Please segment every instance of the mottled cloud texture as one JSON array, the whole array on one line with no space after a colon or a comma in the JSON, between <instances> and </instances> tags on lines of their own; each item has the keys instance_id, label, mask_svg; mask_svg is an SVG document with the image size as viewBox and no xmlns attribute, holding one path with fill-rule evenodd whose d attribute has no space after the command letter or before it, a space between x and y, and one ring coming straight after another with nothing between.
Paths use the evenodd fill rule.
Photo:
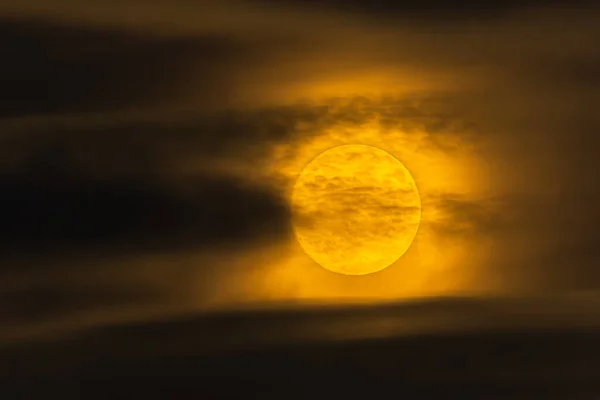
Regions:
<instances>
[{"instance_id":1,"label":"mottled cloud texture","mask_svg":"<svg viewBox=\"0 0 600 400\"><path fill-rule=\"evenodd\" d=\"M600 289L598 234L600 194L596 184L599 81L596 71L600 58L596 43L600 37L596 9L511 6L509 12L493 13L473 7L438 24L440 17L423 10L393 8L376 1L367 11L285 2L276 8L268 2L227 2L217 6L206 2L99 2L93 14L79 3L60 0L48 3L29 0L0 6L0 42L5 53L0 68L0 299L4 325L17 335L42 321L108 320L122 311L128 316L160 308L178 310L205 306L207 298L224 298L240 302L264 300L253 285L277 256L256 256L256 252L293 242L288 188L299 168L327 147L355 141L394 150L414 175L423 198L423 229L435 249L469 273L464 289L494 288L509 292ZM461 255L443 251L460 247ZM475 258L485 242L487 251Z\"/></svg>"}]
</instances>

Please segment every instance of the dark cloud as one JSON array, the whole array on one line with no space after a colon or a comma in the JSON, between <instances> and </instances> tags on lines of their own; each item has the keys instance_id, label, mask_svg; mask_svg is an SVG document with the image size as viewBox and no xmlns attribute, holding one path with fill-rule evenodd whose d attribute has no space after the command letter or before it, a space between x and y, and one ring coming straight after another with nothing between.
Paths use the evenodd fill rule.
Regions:
<instances>
[{"instance_id":1,"label":"dark cloud","mask_svg":"<svg viewBox=\"0 0 600 400\"><path fill-rule=\"evenodd\" d=\"M4 323L18 326L36 320L49 320L83 312L91 313L113 308L120 308L140 306L167 302L168 298L165 293L153 288L130 285L118 285L113 282L111 285L61 285L56 282L49 281L43 284L32 285L25 290L10 290L4 289L0 295L0 302L7 305L3 308L3 317Z\"/></svg>"},{"instance_id":2,"label":"dark cloud","mask_svg":"<svg viewBox=\"0 0 600 400\"><path fill-rule=\"evenodd\" d=\"M196 285L199 278L211 290L211 279L228 268L210 256L223 251L233 255L266 242L279 242L290 235L290 211L285 199L271 189L219 170L210 160L238 152L245 147L240 143L230 144L226 128L219 134L212 131L187 127L168 129L169 124L156 128L149 124L115 124L111 127L98 128L84 124L74 126L36 125L35 129L20 129L4 135L5 164L0 171L0 273L4 324L17 325L48 319L96 313L117 308L167 304L173 297L186 296L188 285ZM194 159L206 165L203 173L178 174L169 168L176 159ZM189 261L188 254L197 254L193 261ZM102 279L85 278L99 274ZM143 260L153 254L151 262ZM233 129L231 134L244 134Z\"/></svg>"},{"instance_id":3,"label":"dark cloud","mask_svg":"<svg viewBox=\"0 0 600 400\"><path fill-rule=\"evenodd\" d=\"M66 253L81 252L99 255L103 252L127 252L140 247L147 250L160 248L173 249L207 245L245 243L263 234L286 235L288 220L286 204L274 194L262 189L245 185L232 178L214 176L189 179L186 190L151 180L146 177L105 180L78 174L76 166L68 165L61 170L52 164L40 164L38 169L0 176L0 190L3 194L0 204L0 213L3 222L0 227L1 249L5 255L30 257L48 255L59 256Z\"/></svg>"},{"instance_id":4,"label":"dark cloud","mask_svg":"<svg viewBox=\"0 0 600 400\"><path fill-rule=\"evenodd\" d=\"M78 168L100 175L147 174L163 175L186 160L204 161L236 158L237 162L256 161L268 156L273 144L286 143L291 151L309 139L335 126L358 127L376 117L380 119L382 128L400 130L408 134L427 134L422 144L451 151L459 145L452 138L460 138L463 143L477 140L476 130L451 109L444 109L447 98L379 98L351 97L334 99L325 102L261 108L256 110L227 110L210 113L175 113L153 116L123 118L107 115L98 118L88 117L78 118L74 117L21 120L3 124L3 133L0 137L0 167L10 170L18 170L49 156L55 162L76 163Z\"/></svg>"},{"instance_id":5,"label":"dark cloud","mask_svg":"<svg viewBox=\"0 0 600 400\"><path fill-rule=\"evenodd\" d=\"M564 290L597 290L600 282L600 271L598 267L600 263L600 252L598 248L598 231L595 227L590 233L583 229L575 236L558 239L554 239L545 253L529 261L541 266L542 271L546 272L546 286L551 290L559 291ZM599 221L595 221L596 227Z\"/></svg>"},{"instance_id":6,"label":"dark cloud","mask_svg":"<svg viewBox=\"0 0 600 400\"><path fill-rule=\"evenodd\" d=\"M491 198L474 200L462 198L450 193L426 199L425 207L434 207L441 215L442 219L425 222L439 234L447 236L462 237L461 238L493 235L513 228L515 224L516 215L519 210L515 210L514 206L522 206L518 199L502 198Z\"/></svg>"},{"instance_id":7,"label":"dark cloud","mask_svg":"<svg viewBox=\"0 0 600 400\"><path fill-rule=\"evenodd\" d=\"M585 299L488 299L448 298L380 306L367 306L241 311L105 327L94 331L43 342L0 347L0 366L6 373L1 376L2 390L16 397L34 398L41 394L60 394L67 398L105 398L116 393L147 398L162 398L177 395L189 397L210 393L222 398L237 398L257 393L266 398L327 398L338 396L384 397L399 392L404 398L441 397L506 399L524 397L586 399L598 397L598 302Z\"/></svg>"},{"instance_id":8,"label":"dark cloud","mask_svg":"<svg viewBox=\"0 0 600 400\"><path fill-rule=\"evenodd\" d=\"M491 241L494 248L487 257L487 261L477 268L484 274L514 288L545 291L596 290L600 281L600 272L597 267L600 257L598 242L600 214L592 204L597 203L598 193L579 197L567 192L552 196L532 195L515 195L473 200L466 199L450 194L428 199L424 207L434 206L443 218L426 219L421 223L441 238L482 244Z\"/></svg>"},{"instance_id":9,"label":"dark cloud","mask_svg":"<svg viewBox=\"0 0 600 400\"><path fill-rule=\"evenodd\" d=\"M307 1L295 0L288 0L284 3L297 6L307 6L334 11L356 13L380 18L401 17L405 18L429 20L433 19L439 23L450 20L463 21L469 19L496 18L507 17L511 14L519 11L541 6L550 7L560 7L566 4L564 0L516 0L500 1L494 0L490 1L464 0L450 2L445 0L427 0L423 1L397 0L374 0L370 1L360 0L352 0L348 1L340 0L311 0ZM588 0L577 0L569 3L571 7L594 4ZM273 0L261 0L265 3Z\"/></svg>"},{"instance_id":10,"label":"dark cloud","mask_svg":"<svg viewBox=\"0 0 600 400\"><path fill-rule=\"evenodd\" d=\"M118 121L96 125L89 121L44 122L28 127L27 123L6 130L2 138L4 167L0 173L0 189L4 194L0 201L0 212L4 221L0 229L2 254L26 257L75 252L129 252L133 249L174 249L222 243L245 243L261 235L286 235L289 220L287 206L280 193L248 182L244 177L231 175L214 165L215 160L246 154L249 161L257 159L249 150L254 144L286 137L289 126L263 117L226 112L185 122L152 122ZM179 163L196 162L202 165L204 172L184 173L173 166Z\"/></svg>"},{"instance_id":11,"label":"dark cloud","mask_svg":"<svg viewBox=\"0 0 600 400\"><path fill-rule=\"evenodd\" d=\"M522 230L528 233L530 237L539 241L543 240L542 244L535 247L536 251L531 252L523 257L520 264L530 271L537 271L537 283L553 291L566 290L597 290L600 283L600 271L598 267L600 260L600 250L598 246L598 242L600 235L600 210L595 206L600 200L600 194L577 195L576 192L566 192L550 200L540 200L528 207L522 207L523 217Z\"/></svg>"},{"instance_id":12,"label":"dark cloud","mask_svg":"<svg viewBox=\"0 0 600 400\"><path fill-rule=\"evenodd\" d=\"M217 102L226 98L229 86L223 78L223 71L235 61L240 62L251 57L249 50L245 45L225 35L161 36L111 28L94 28L83 25L61 24L42 19L5 19L0 19L0 46L3 50L3 61L0 67L0 117L11 117L35 114L91 112L125 110L162 105L180 100L184 88L190 85L190 75L194 76L194 83L203 94L196 106L208 101Z\"/></svg>"},{"instance_id":13,"label":"dark cloud","mask_svg":"<svg viewBox=\"0 0 600 400\"><path fill-rule=\"evenodd\" d=\"M531 73L530 78L537 81L552 82L555 89L562 89L569 88L577 90L585 89L590 90L598 90L600 87L600 75L598 72L600 69L600 54L594 52L591 54L577 55L568 59L562 58L545 59L541 57L533 61L530 65L526 67Z\"/></svg>"}]
</instances>

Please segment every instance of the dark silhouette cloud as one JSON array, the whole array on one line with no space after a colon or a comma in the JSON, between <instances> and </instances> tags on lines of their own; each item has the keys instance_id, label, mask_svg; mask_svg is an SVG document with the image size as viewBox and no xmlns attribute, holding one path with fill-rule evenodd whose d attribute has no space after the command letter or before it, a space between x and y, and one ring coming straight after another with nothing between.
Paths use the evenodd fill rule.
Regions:
<instances>
[{"instance_id":1,"label":"dark silhouette cloud","mask_svg":"<svg viewBox=\"0 0 600 400\"><path fill-rule=\"evenodd\" d=\"M107 309L166 304L198 279L209 281L216 273L227 273L227 268L210 256L220 252L236 254L265 242L272 243L288 238L291 230L289 206L280 194L265 186L213 169L201 143L190 142L199 149L179 152L173 148L186 142L187 131L173 141L158 135L143 136L144 128L101 129L93 132L62 132L54 128L40 133L22 131L5 141L11 143L12 159L0 173L0 273L4 323L16 326L50 318L99 313ZM206 172L182 176L172 173L167 167L172 159L178 157L196 157L208 165ZM142 260L150 255L156 259L147 267ZM100 274L101 280L86 278L86 274ZM201 255L190 262L188 254ZM167 260L160 257L166 254L172 256Z\"/></svg>"},{"instance_id":2,"label":"dark silhouette cloud","mask_svg":"<svg viewBox=\"0 0 600 400\"><path fill-rule=\"evenodd\" d=\"M514 228L516 215L522 205L518 199L504 198L493 198L473 200L465 199L450 193L426 199L425 207L432 206L441 211L444 219L432 221L426 221L438 234L458 237L481 236L493 235Z\"/></svg>"},{"instance_id":3,"label":"dark silhouette cloud","mask_svg":"<svg viewBox=\"0 0 600 400\"><path fill-rule=\"evenodd\" d=\"M228 87L223 78L223 69L234 60L240 61L251 56L247 47L224 35L161 36L111 28L104 28L52 22L41 18L33 19L2 18L0 22L0 46L3 50L3 61L0 67L0 117L11 117L35 114L94 112L128 110L143 107L151 107L177 100L181 97L183 87L189 84L190 73L195 76L195 82L202 91L206 101L219 101L227 92Z\"/></svg>"},{"instance_id":4,"label":"dark silhouette cloud","mask_svg":"<svg viewBox=\"0 0 600 400\"><path fill-rule=\"evenodd\" d=\"M380 119L383 130L394 129L410 134L425 135L422 145L453 151L457 144L448 144L450 138L460 138L464 143L477 140L476 129L447 107L448 100L444 98L379 98L351 97L332 99L326 102L267 107L254 110L232 109L213 112L193 113L183 112L152 116L124 118L105 114L102 119L69 117L25 120L5 123L0 141L0 166L8 170L20 170L48 156L55 162L72 162L77 164L77 169L89 171L99 175L122 174L153 174L161 176L184 160L206 160L229 159L256 161L267 156L275 143L286 143L292 151L306 140L336 126L359 127L376 117Z\"/></svg>"},{"instance_id":5,"label":"dark silhouette cloud","mask_svg":"<svg viewBox=\"0 0 600 400\"><path fill-rule=\"evenodd\" d=\"M442 396L500 399L526 397L585 399L595 398L600 389L598 383L598 308L584 299L458 299L449 298L389 305L242 311L113 326L38 343L0 347L0 365L6 373L0 377L3 391L16 397L34 397L41 393L60 393L67 398L105 398L115 393L150 398L161 398L177 395L184 397L209 394L223 398L237 398L257 393L266 398L327 398L339 396L384 397L394 392L411 399Z\"/></svg>"},{"instance_id":6,"label":"dark silhouette cloud","mask_svg":"<svg viewBox=\"0 0 600 400\"><path fill-rule=\"evenodd\" d=\"M55 165L41 165L38 170L0 176L0 191L4 194L0 202L0 213L3 222L0 227L1 249L3 254L15 257L52 255L57 256L68 252L97 254L108 252L163 248L169 249L186 248L210 244L232 244L248 242L262 234L285 235L288 228L288 212L284 201L265 189L250 187L231 178L214 176L194 178L187 182L188 188L184 191L177 187L150 180L146 177L105 180L79 174L73 165L67 170L57 170Z\"/></svg>"},{"instance_id":7,"label":"dark silhouette cloud","mask_svg":"<svg viewBox=\"0 0 600 400\"><path fill-rule=\"evenodd\" d=\"M122 308L152 304L169 301L166 295L160 291L150 288L142 288L131 285L118 285L113 282L111 285L82 286L62 285L49 281L44 284L32 285L25 290L10 290L4 289L0 295L0 302L9 305L4 310L3 322L13 326L27 323L33 320L49 320L83 312L91 313L113 308Z\"/></svg>"},{"instance_id":8,"label":"dark silhouette cloud","mask_svg":"<svg viewBox=\"0 0 600 400\"><path fill-rule=\"evenodd\" d=\"M413 21L418 20L430 21L434 20L438 23L463 21L471 19L473 20L505 18L516 12L541 6L546 7L564 7L565 3L563 0L516 0L500 1L494 0L490 1L464 0L450 2L442 0L427 0L418 2L406 0L375 0L371 1L355 0L346 1L342 0L310 0L306 1L296 0L288 0L283 3L297 6L312 7L333 11L355 13L380 18L409 18ZM590 0L577 0L569 3L571 7L593 5ZM268 2L273 0L261 0Z\"/></svg>"}]
</instances>

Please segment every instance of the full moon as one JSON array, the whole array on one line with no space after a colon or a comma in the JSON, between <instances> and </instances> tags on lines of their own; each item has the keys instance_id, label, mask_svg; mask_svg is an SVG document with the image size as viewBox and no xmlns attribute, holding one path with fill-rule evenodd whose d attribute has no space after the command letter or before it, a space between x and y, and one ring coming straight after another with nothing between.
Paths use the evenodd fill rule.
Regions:
<instances>
[{"instance_id":1,"label":"full moon","mask_svg":"<svg viewBox=\"0 0 600 400\"><path fill-rule=\"evenodd\" d=\"M418 230L421 214L421 201L415 181L405 166L397 159L385 151L371 146L350 144L339 146L325 151L315 158L303 169L294 186L291 199L295 234L302 248L317 264L333 272L348 275L364 275L381 271L395 262L408 250Z\"/></svg>"}]
</instances>

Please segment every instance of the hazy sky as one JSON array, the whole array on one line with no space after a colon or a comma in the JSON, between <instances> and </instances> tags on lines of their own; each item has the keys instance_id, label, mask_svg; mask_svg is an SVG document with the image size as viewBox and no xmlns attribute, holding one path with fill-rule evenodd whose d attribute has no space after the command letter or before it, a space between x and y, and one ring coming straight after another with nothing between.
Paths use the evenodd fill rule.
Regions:
<instances>
[{"instance_id":1,"label":"hazy sky","mask_svg":"<svg viewBox=\"0 0 600 400\"><path fill-rule=\"evenodd\" d=\"M249 1L245 2L24 0L0 4L0 46L5 50L0 68L0 314L9 336L58 327L142 317L146 315L277 300L392 299L453 293L555 293L600 289L598 156L600 65L598 10L580 3L569 8L556 5L468 2L451 7L392 6L386 1L354 2ZM371 144L395 155L412 173L422 195L423 220L413 246L401 260L386 270L358 281L320 269L298 249L290 223L289 190L304 165L325 149L343 143Z\"/></svg>"}]
</instances>

